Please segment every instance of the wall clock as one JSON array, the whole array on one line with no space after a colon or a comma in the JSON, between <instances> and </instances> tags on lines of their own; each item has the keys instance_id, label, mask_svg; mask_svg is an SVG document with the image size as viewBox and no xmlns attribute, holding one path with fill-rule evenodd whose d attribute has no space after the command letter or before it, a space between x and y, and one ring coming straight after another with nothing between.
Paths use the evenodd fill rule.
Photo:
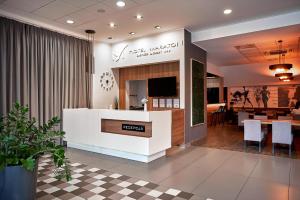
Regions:
<instances>
[{"instance_id":1,"label":"wall clock","mask_svg":"<svg viewBox=\"0 0 300 200\"><path fill-rule=\"evenodd\" d=\"M100 83L101 89L102 87L105 91L109 91L113 88L114 84L114 78L112 73L110 72L103 72L101 76L100 77Z\"/></svg>"}]
</instances>

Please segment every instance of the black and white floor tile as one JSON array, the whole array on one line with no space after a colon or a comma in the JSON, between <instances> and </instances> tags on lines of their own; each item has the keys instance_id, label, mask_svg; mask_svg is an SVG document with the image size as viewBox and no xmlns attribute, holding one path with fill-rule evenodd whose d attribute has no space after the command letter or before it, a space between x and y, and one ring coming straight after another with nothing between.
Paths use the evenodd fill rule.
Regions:
<instances>
[{"instance_id":1,"label":"black and white floor tile","mask_svg":"<svg viewBox=\"0 0 300 200\"><path fill-rule=\"evenodd\" d=\"M186 200L197 199L193 194L172 188L168 188L160 185L135 178L101 169L95 168L90 168L89 166L79 163L71 163L72 179L71 181L67 182L63 180L57 180L52 172L53 167L49 155L45 155L40 160L38 171L37 192L37 199L42 200L65 200L69 199L76 200L82 200L86 199L91 200Z\"/></svg>"}]
</instances>

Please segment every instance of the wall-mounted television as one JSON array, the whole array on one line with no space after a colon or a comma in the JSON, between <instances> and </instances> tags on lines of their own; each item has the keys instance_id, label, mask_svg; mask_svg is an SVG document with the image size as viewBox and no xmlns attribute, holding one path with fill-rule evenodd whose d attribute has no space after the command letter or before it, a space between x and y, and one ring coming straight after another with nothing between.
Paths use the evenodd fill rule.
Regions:
<instances>
[{"instance_id":1,"label":"wall-mounted television","mask_svg":"<svg viewBox=\"0 0 300 200\"><path fill-rule=\"evenodd\" d=\"M207 88L207 103L210 104L219 103L219 88L215 87L217 88Z\"/></svg>"},{"instance_id":2,"label":"wall-mounted television","mask_svg":"<svg viewBox=\"0 0 300 200\"><path fill-rule=\"evenodd\" d=\"M176 78L174 75L173 77L169 77L157 78L148 79L148 96L151 97L168 97L177 96Z\"/></svg>"}]
</instances>

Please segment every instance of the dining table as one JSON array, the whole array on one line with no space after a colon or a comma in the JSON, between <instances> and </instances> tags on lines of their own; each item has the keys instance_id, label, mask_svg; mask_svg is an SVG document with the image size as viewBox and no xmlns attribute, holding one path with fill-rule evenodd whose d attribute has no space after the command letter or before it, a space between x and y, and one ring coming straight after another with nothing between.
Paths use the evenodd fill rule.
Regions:
<instances>
[{"instance_id":1,"label":"dining table","mask_svg":"<svg viewBox=\"0 0 300 200\"><path fill-rule=\"evenodd\" d=\"M300 126L300 120L286 120L270 119L261 119L260 122L261 120L261 124L266 125L271 125L273 121L274 122L280 121L287 122L291 122L291 125L294 126ZM244 123L244 121L241 122Z\"/></svg>"}]
</instances>

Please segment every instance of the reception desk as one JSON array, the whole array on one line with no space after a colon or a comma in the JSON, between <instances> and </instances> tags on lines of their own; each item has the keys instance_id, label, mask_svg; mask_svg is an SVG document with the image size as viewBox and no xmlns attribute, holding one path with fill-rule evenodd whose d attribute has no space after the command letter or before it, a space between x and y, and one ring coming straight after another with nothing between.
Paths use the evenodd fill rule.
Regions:
<instances>
[{"instance_id":1,"label":"reception desk","mask_svg":"<svg viewBox=\"0 0 300 200\"><path fill-rule=\"evenodd\" d=\"M103 109L89 109L83 108L81 109L63 109L63 129L66 133L65 138L69 147L105 154L143 162L149 162L165 155L167 149L171 147L172 111L151 111L147 112L141 111L117 110Z\"/></svg>"}]
</instances>

